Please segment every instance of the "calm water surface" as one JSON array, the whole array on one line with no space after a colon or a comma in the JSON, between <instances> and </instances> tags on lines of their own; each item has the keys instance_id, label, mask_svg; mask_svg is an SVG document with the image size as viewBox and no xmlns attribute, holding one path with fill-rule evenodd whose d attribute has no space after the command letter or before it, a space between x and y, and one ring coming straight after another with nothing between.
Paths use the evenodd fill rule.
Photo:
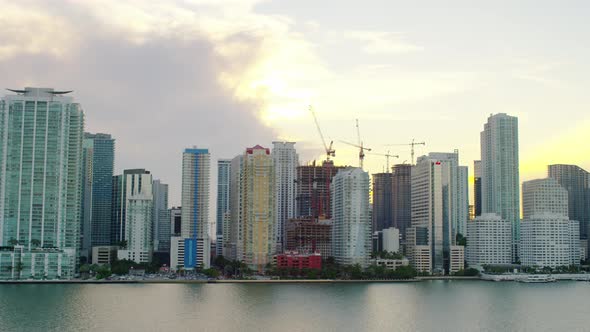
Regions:
<instances>
[{"instance_id":1,"label":"calm water surface","mask_svg":"<svg viewBox=\"0 0 590 332\"><path fill-rule=\"evenodd\" d=\"M178 284L92 285L0 285L0 331L258 331L491 331L590 331L590 283L578 282L561 282L550 284L497 283L478 281L428 281L430 282L387 284L285 284L208 284L200 285Z\"/></svg>"}]
</instances>

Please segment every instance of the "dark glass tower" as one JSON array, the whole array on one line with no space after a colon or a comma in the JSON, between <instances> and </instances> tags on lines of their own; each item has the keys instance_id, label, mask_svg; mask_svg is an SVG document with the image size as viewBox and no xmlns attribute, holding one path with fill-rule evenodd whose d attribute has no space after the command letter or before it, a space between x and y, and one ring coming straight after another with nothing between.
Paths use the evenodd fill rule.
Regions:
<instances>
[{"instance_id":1,"label":"dark glass tower","mask_svg":"<svg viewBox=\"0 0 590 332\"><path fill-rule=\"evenodd\" d=\"M393 226L392 209L393 205L392 188L393 190L392 181L393 176L392 173L378 173L373 175L373 209L372 213L373 233Z\"/></svg>"},{"instance_id":2,"label":"dark glass tower","mask_svg":"<svg viewBox=\"0 0 590 332\"><path fill-rule=\"evenodd\" d=\"M392 226L399 229L403 240L406 236L406 229L411 226L411 173L412 165L408 164L398 164L393 167L392 176Z\"/></svg>"},{"instance_id":3,"label":"dark glass tower","mask_svg":"<svg viewBox=\"0 0 590 332\"><path fill-rule=\"evenodd\" d=\"M84 133L83 150L83 168L82 211L82 251L81 255L90 254L92 246L110 245L112 241L111 236L112 182L114 163L115 141L109 134L96 133L98 134Z\"/></svg>"},{"instance_id":4,"label":"dark glass tower","mask_svg":"<svg viewBox=\"0 0 590 332\"><path fill-rule=\"evenodd\" d=\"M548 166L548 176L557 180L558 183L568 191L568 209L569 219L580 222L580 238L587 239L589 231L588 227L590 223L590 187L589 189L590 174L586 171L578 166L574 165L555 164Z\"/></svg>"}]
</instances>

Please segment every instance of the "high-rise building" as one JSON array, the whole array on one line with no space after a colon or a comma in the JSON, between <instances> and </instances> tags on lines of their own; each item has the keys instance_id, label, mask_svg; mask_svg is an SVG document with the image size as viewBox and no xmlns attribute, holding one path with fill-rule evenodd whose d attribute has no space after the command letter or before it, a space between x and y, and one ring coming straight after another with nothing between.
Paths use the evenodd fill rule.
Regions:
<instances>
[{"instance_id":1,"label":"high-rise building","mask_svg":"<svg viewBox=\"0 0 590 332\"><path fill-rule=\"evenodd\" d=\"M241 208L242 200L242 175L243 155L239 155L231 160L230 166L229 193L230 199L229 204L230 212L228 226L226 226L227 232L224 232L223 257L233 260L239 259L242 255L241 248L237 244L242 242L241 236L242 236L241 228L242 222L241 218L242 212ZM238 253L239 248L240 252Z\"/></svg>"},{"instance_id":2,"label":"high-rise building","mask_svg":"<svg viewBox=\"0 0 590 332\"><path fill-rule=\"evenodd\" d=\"M229 238L229 224L231 212L230 209L230 187L231 165L231 160L225 159L220 159L217 163L217 196L216 219L216 255L219 256L223 255L224 237Z\"/></svg>"},{"instance_id":3,"label":"high-rise building","mask_svg":"<svg viewBox=\"0 0 590 332\"><path fill-rule=\"evenodd\" d=\"M512 223L512 255L513 261L517 261L518 255L520 208L519 157L518 136L518 118L502 113L490 116L481 133L481 170L482 192L482 213L495 213Z\"/></svg>"},{"instance_id":4,"label":"high-rise building","mask_svg":"<svg viewBox=\"0 0 590 332\"><path fill-rule=\"evenodd\" d=\"M123 174L115 177L119 179L118 186L120 188L121 198L116 200L120 202L120 215L124 218L117 221L121 236L119 244L122 248L118 253L118 259L124 259L131 260L137 263L144 263L151 262L153 251L153 203L152 176L149 171L142 169L134 169L130 170L125 170Z\"/></svg>"},{"instance_id":5,"label":"high-rise building","mask_svg":"<svg viewBox=\"0 0 590 332\"><path fill-rule=\"evenodd\" d=\"M161 183L161 180L155 179L152 184L153 196L153 228L152 232L153 236L154 252L169 252L170 248L170 223L168 211L168 184Z\"/></svg>"},{"instance_id":6,"label":"high-rise building","mask_svg":"<svg viewBox=\"0 0 590 332\"><path fill-rule=\"evenodd\" d=\"M510 264L512 261L512 238L511 223L503 219L497 214L484 214L467 223L467 241L465 258L469 266L498 265Z\"/></svg>"},{"instance_id":7,"label":"high-rise building","mask_svg":"<svg viewBox=\"0 0 590 332\"><path fill-rule=\"evenodd\" d=\"M363 267L368 266L372 245L371 219L369 211L370 207L369 200L369 188L370 184L369 175L361 169L350 167L339 171L333 179L331 186L332 212L333 227L332 230L332 253L337 263L345 265L353 265L358 264Z\"/></svg>"},{"instance_id":8,"label":"high-rise building","mask_svg":"<svg viewBox=\"0 0 590 332\"><path fill-rule=\"evenodd\" d=\"M560 266L580 265L580 259L579 222L570 220L567 216L561 216L555 213L543 212L522 220L521 229L521 251L520 258L522 266L550 267L554 268Z\"/></svg>"},{"instance_id":9,"label":"high-rise building","mask_svg":"<svg viewBox=\"0 0 590 332\"><path fill-rule=\"evenodd\" d=\"M297 167L297 180L296 213L298 217L306 217L310 216L316 219L331 219L331 213L330 185L333 178L343 167L334 165L333 160L322 161L322 165L316 165L315 160L311 165L301 166Z\"/></svg>"},{"instance_id":10,"label":"high-rise building","mask_svg":"<svg viewBox=\"0 0 590 332\"><path fill-rule=\"evenodd\" d=\"M282 252L284 248L285 227L287 220L295 217L296 213L296 196L297 192L296 188L297 168L299 165L298 155L295 149L295 142L279 142L275 141L271 152L275 177L274 184L275 182L275 210L274 214L275 220L275 233L277 251Z\"/></svg>"},{"instance_id":11,"label":"high-rise building","mask_svg":"<svg viewBox=\"0 0 590 332\"><path fill-rule=\"evenodd\" d=\"M89 262L93 246L107 246L111 244L111 219L112 197L112 181L114 165L115 140L108 134L96 133L98 134L84 133L82 164L83 173L82 190L82 208L81 249L80 256Z\"/></svg>"},{"instance_id":12,"label":"high-rise building","mask_svg":"<svg viewBox=\"0 0 590 332\"><path fill-rule=\"evenodd\" d=\"M206 149L190 148L185 150L183 154L182 175L182 191L181 195L182 209L182 228L181 235L184 239L184 268L188 270L201 266L207 269L210 265L209 213L210 173L210 152Z\"/></svg>"},{"instance_id":13,"label":"high-rise building","mask_svg":"<svg viewBox=\"0 0 590 332\"><path fill-rule=\"evenodd\" d=\"M590 173L575 165L556 164L548 166L548 176L557 180L558 183L568 191L568 215L570 220L575 220L580 222L580 235L581 239L587 239L590 225Z\"/></svg>"},{"instance_id":14,"label":"high-rise building","mask_svg":"<svg viewBox=\"0 0 590 332\"><path fill-rule=\"evenodd\" d=\"M477 159L474 163L474 216L476 217L482 215L482 194L481 171L481 161Z\"/></svg>"},{"instance_id":15,"label":"high-rise building","mask_svg":"<svg viewBox=\"0 0 590 332\"><path fill-rule=\"evenodd\" d=\"M373 231L376 232L393 226L393 218L392 214L393 210L393 199L392 195L393 187L392 181L393 177L393 173L378 173L373 175L373 202L372 219Z\"/></svg>"},{"instance_id":16,"label":"high-rise building","mask_svg":"<svg viewBox=\"0 0 590 332\"><path fill-rule=\"evenodd\" d=\"M406 236L406 229L411 226L411 173L412 165L408 164L398 164L393 166L392 173L392 226L399 229L402 240L402 244L405 244L404 240Z\"/></svg>"},{"instance_id":17,"label":"high-rise building","mask_svg":"<svg viewBox=\"0 0 590 332\"><path fill-rule=\"evenodd\" d=\"M412 170L411 184L412 188L412 229L411 234L420 236L420 238L411 240L412 245L426 245L430 247L432 273L452 273L453 271L450 266L451 254L451 246L456 245L456 236L465 226L468 216L468 204L465 189L467 185L467 175L463 167L458 166L458 151L452 153L431 153L427 156L419 157L417 163Z\"/></svg>"},{"instance_id":18,"label":"high-rise building","mask_svg":"<svg viewBox=\"0 0 590 332\"><path fill-rule=\"evenodd\" d=\"M274 215L275 199L275 181L272 157L269 150L257 144L254 148L247 148L242 160L240 207L241 211L239 228L240 234L238 240L238 256L242 262L259 271L263 270L266 264L272 261L272 256L276 251L275 223L276 219Z\"/></svg>"},{"instance_id":19,"label":"high-rise building","mask_svg":"<svg viewBox=\"0 0 590 332\"><path fill-rule=\"evenodd\" d=\"M0 100L0 248L0 279L43 278L52 279L61 278L68 279L73 277L76 269L80 239L81 221L82 151L84 116L81 106L68 96L66 91L57 91L47 88L27 88L23 90L11 90L16 95L8 95Z\"/></svg>"},{"instance_id":20,"label":"high-rise building","mask_svg":"<svg viewBox=\"0 0 590 332\"><path fill-rule=\"evenodd\" d=\"M539 214L548 213L557 215L563 217L568 217L568 193L554 178L547 178L543 179L537 179L523 182L522 187L523 211L523 218L527 219Z\"/></svg>"},{"instance_id":21,"label":"high-rise building","mask_svg":"<svg viewBox=\"0 0 590 332\"><path fill-rule=\"evenodd\" d=\"M526 266L551 267L575 265L579 265L580 257L579 222L570 220L568 216L568 192L553 178L546 178L527 181L523 183L523 219L521 223L521 242L520 259L522 264Z\"/></svg>"}]
</instances>

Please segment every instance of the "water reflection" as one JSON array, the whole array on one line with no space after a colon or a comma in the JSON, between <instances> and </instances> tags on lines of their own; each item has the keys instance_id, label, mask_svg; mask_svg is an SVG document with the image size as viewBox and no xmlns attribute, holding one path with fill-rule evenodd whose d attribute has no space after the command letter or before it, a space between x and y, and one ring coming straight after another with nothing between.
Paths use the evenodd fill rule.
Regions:
<instances>
[{"instance_id":1,"label":"water reflection","mask_svg":"<svg viewBox=\"0 0 590 332\"><path fill-rule=\"evenodd\" d=\"M586 308L587 300L590 296L590 283L561 282L550 285L529 285L514 283L498 283L471 281L432 282L389 284L294 284L278 285L256 284L203 284L67 285L0 285L0 331L195 331L363 331L405 331L409 330L432 331L450 330L457 331L488 330L588 330L590 321Z\"/></svg>"}]
</instances>

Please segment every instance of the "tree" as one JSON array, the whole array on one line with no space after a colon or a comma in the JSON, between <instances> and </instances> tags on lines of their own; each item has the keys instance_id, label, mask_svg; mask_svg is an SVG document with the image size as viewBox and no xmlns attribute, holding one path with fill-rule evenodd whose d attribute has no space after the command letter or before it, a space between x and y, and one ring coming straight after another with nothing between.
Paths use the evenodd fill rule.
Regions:
<instances>
[{"instance_id":1,"label":"tree","mask_svg":"<svg viewBox=\"0 0 590 332\"><path fill-rule=\"evenodd\" d=\"M41 245L41 241L37 239L32 239L30 242L32 246L35 246L33 247L37 248Z\"/></svg>"},{"instance_id":2,"label":"tree","mask_svg":"<svg viewBox=\"0 0 590 332\"><path fill-rule=\"evenodd\" d=\"M363 273L362 268L359 264L356 264L352 266L351 271L351 278L355 280L361 279L363 277Z\"/></svg>"},{"instance_id":3,"label":"tree","mask_svg":"<svg viewBox=\"0 0 590 332\"><path fill-rule=\"evenodd\" d=\"M219 275L220 274L218 270L214 268L203 269L203 274L204 274L209 278L217 278Z\"/></svg>"},{"instance_id":4,"label":"tree","mask_svg":"<svg viewBox=\"0 0 590 332\"><path fill-rule=\"evenodd\" d=\"M461 233L457 233L456 237L456 241L457 245L464 246L468 245L467 244L467 238L462 235Z\"/></svg>"},{"instance_id":5,"label":"tree","mask_svg":"<svg viewBox=\"0 0 590 332\"><path fill-rule=\"evenodd\" d=\"M19 244L19 241L14 238L10 238L10 241L9 239L8 243L10 246L15 246Z\"/></svg>"},{"instance_id":6,"label":"tree","mask_svg":"<svg viewBox=\"0 0 590 332\"><path fill-rule=\"evenodd\" d=\"M104 279L109 277L113 274L112 273L109 267L105 265L101 266L99 266L96 270L96 278L100 280L100 279Z\"/></svg>"},{"instance_id":7,"label":"tree","mask_svg":"<svg viewBox=\"0 0 590 332\"><path fill-rule=\"evenodd\" d=\"M123 240L118 242L118 246L122 248L122 249L126 249L128 245L128 241L127 240Z\"/></svg>"}]
</instances>

